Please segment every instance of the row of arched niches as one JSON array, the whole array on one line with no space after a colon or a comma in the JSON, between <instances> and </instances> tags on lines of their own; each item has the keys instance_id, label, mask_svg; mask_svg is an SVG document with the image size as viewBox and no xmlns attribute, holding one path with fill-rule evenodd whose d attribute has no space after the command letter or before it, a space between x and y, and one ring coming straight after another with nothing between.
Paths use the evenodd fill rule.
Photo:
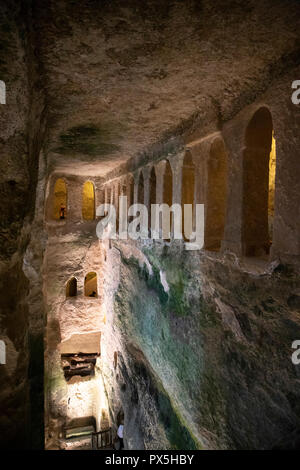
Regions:
<instances>
[{"instance_id":1,"label":"row of arched niches","mask_svg":"<svg viewBox=\"0 0 300 470\"><path fill-rule=\"evenodd\" d=\"M244 141L242 183L243 189L242 212L242 234L245 256L258 256L262 254L268 254L272 243L273 228L276 163L276 150L271 113L267 107L261 107L254 113L247 126ZM204 171L206 175L205 180L205 194L202 199L205 205L205 236L204 249L214 251L219 251L223 240L226 217L228 174L228 153L222 138L219 134L211 143ZM82 187L81 210L83 220L94 220L96 203L113 203L117 209L119 195L127 195L129 207L133 202L144 203L146 183L144 173L142 169L134 175L128 174L117 180L105 183L99 190L96 202L94 182L86 181ZM166 158L162 176L162 200L157 201L157 181L161 168L156 162L147 174L148 195L147 200L148 208L154 203L165 203L171 206L173 202L174 173L169 159ZM196 204L199 193L197 189L199 171L191 152L187 150L182 161L181 172L181 204ZM68 219L68 199L73 197L68 192L67 179L59 178L55 181L52 210L52 218L58 221Z\"/></svg>"},{"instance_id":2,"label":"row of arched niches","mask_svg":"<svg viewBox=\"0 0 300 470\"><path fill-rule=\"evenodd\" d=\"M84 295L85 297L96 298L98 297L97 274L96 272L90 272L88 273L87 273L84 279ZM78 294L77 281L76 277L71 277L68 281L66 285L66 296L67 298L72 297L76 297Z\"/></svg>"}]
</instances>

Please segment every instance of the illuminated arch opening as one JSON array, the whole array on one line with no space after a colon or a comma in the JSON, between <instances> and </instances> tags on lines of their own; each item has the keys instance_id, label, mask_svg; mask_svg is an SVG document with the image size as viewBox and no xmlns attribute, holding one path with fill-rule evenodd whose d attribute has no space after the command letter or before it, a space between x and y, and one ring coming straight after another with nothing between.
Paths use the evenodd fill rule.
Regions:
<instances>
[{"instance_id":1,"label":"illuminated arch opening","mask_svg":"<svg viewBox=\"0 0 300 470\"><path fill-rule=\"evenodd\" d=\"M275 208L275 188L276 166L276 142L274 136L274 130L272 133L272 143L269 161L269 173L268 196L268 227L270 246L271 246L273 238L273 227Z\"/></svg>"},{"instance_id":2,"label":"illuminated arch opening","mask_svg":"<svg viewBox=\"0 0 300 470\"><path fill-rule=\"evenodd\" d=\"M53 212L53 215L54 219L58 220L62 220L66 218L67 212L66 214L67 208L67 187L64 179L60 178L56 180L56 182L54 188Z\"/></svg>"},{"instance_id":3,"label":"illuminated arch opening","mask_svg":"<svg viewBox=\"0 0 300 470\"><path fill-rule=\"evenodd\" d=\"M94 272L90 272L85 276L84 285L84 295L87 297L97 297L98 295L97 282L97 274Z\"/></svg>"},{"instance_id":4,"label":"illuminated arch opening","mask_svg":"<svg viewBox=\"0 0 300 470\"><path fill-rule=\"evenodd\" d=\"M182 192L181 196L182 212L182 233L185 240L188 241L193 230L194 221L195 213L194 215L195 209L195 166L190 152L186 152L183 162L182 173ZM193 206L192 215L192 220L189 227L184 228L184 205L188 204Z\"/></svg>"},{"instance_id":5,"label":"illuminated arch opening","mask_svg":"<svg viewBox=\"0 0 300 470\"><path fill-rule=\"evenodd\" d=\"M250 121L246 130L245 141L245 146L243 156L243 208L242 231L243 252L247 256L259 256L268 254L272 243L273 227L275 186L276 162L276 146L273 134L273 126L271 113L266 107L262 107L255 113Z\"/></svg>"},{"instance_id":6,"label":"illuminated arch opening","mask_svg":"<svg viewBox=\"0 0 300 470\"><path fill-rule=\"evenodd\" d=\"M85 182L83 186L82 203L82 216L84 220L94 220L95 218L95 192L94 185L92 182L88 181L86 182Z\"/></svg>"},{"instance_id":7,"label":"illuminated arch opening","mask_svg":"<svg viewBox=\"0 0 300 470\"><path fill-rule=\"evenodd\" d=\"M75 297L77 294L77 281L75 277L73 277L67 282L66 289L66 297Z\"/></svg>"},{"instance_id":8,"label":"illuminated arch opening","mask_svg":"<svg viewBox=\"0 0 300 470\"><path fill-rule=\"evenodd\" d=\"M204 245L205 249L212 251L219 251L221 247L221 243L223 239L225 223L227 198L227 177L228 169L227 154L223 139L217 137L211 145L207 169L208 180L207 181L206 203L205 212L205 230Z\"/></svg>"}]
</instances>

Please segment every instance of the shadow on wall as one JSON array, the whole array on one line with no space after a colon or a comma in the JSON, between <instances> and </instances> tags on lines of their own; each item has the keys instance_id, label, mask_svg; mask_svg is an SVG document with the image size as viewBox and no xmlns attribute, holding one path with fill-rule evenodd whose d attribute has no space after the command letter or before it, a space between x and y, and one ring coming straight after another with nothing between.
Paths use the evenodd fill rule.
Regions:
<instances>
[{"instance_id":1,"label":"shadow on wall","mask_svg":"<svg viewBox=\"0 0 300 470\"><path fill-rule=\"evenodd\" d=\"M223 140L220 138L216 138L211 145L207 168L208 178L206 199L205 230L205 242L204 246L206 250L215 251L219 251L221 247L221 243L223 239L224 233L226 212L227 194L227 175L228 171L227 166L227 154Z\"/></svg>"},{"instance_id":2,"label":"shadow on wall","mask_svg":"<svg viewBox=\"0 0 300 470\"><path fill-rule=\"evenodd\" d=\"M86 182L85 182L83 186L82 203L82 216L84 220L94 220L95 218L95 192L94 185L92 182L88 181Z\"/></svg>"},{"instance_id":3,"label":"shadow on wall","mask_svg":"<svg viewBox=\"0 0 300 470\"><path fill-rule=\"evenodd\" d=\"M65 180L61 178L57 179L54 189L53 213L53 218L56 220L61 220L66 218L67 212L67 188Z\"/></svg>"},{"instance_id":4,"label":"shadow on wall","mask_svg":"<svg viewBox=\"0 0 300 470\"><path fill-rule=\"evenodd\" d=\"M199 446L178 413L173 407L169 397L158 378L153 372L143 352L135 346L131 344L126 344L127 359L125 363L121 355L119 357L119 371L120 375L118 380L121 385L121 397L123 409L119 410L116 417L116 422L118 427L125 412L124 431L125 444L134 449L157 448L189 450L197 449ZM140 405L147 402L147 407Z\"/></svg>"},{"instance_id":5,"label":"shadow on wall","mask_svg":"<svg viewBox=\"0 0 300 470\"><path fill-rule=\"evenodd\" d=\"M272 242L272 232L274 212L274 204L276 161L276 155L275 142L273 134L273 128L272 117L268 108L262 107L255 113L247 127L245 138L243 184L244 189L243 198L243 248L245 256L257 256L269 254L270 249Z\"/></svg>"},{"instance_id":6,"label":"shadow on wall","mask_svg":"<svg viewBox=\"0 0 300 470\"><path fill-rule=\"evenodd\" d=\"M84 287L84 295L87 297L97 297L98 295L97 282L97 274L94 272L90 272L85 276Z\"/></svg>"}]
</instances>

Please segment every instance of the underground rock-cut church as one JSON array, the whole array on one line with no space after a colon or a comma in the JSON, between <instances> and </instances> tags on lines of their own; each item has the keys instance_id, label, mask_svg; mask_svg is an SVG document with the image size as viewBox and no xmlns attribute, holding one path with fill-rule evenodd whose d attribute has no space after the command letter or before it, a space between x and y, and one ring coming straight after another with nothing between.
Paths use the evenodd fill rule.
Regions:
<instances>
[{"instance_id":1,"label":"underground rock-cut church","mask_svg":"<svg viewBox=\"0 0 300 470\"><path fill-rule=\"evenodd\" d=\"M120 424L125 450L300 449L300 2L296 0L213 0L2 0L0 9L0 448L57 450L114 449L121 445Z\"/></svg>"}]
</instances>

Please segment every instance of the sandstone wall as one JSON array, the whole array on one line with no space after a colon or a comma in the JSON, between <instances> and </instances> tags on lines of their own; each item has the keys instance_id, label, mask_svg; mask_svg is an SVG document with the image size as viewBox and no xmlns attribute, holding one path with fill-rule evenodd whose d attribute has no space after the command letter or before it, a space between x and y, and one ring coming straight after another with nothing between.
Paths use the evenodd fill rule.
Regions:
<instances>
[{"instance_id":1,"label":"sandstone wall","mask_svg":"<svg viewBox=\"0 0 300 470\"><path fill-rule=\"evenodd\" d=\"M1 57L0 74L6 85L6 104L0 107L1 187L1 208L0 285L1 295L0 334L7 346L7 366L1 365L1 391L0 408L1 446L13 448L41 447L43 440L43 418L41 413L43 406L43 336L38 325L31 329L34 322L30 322L27 298L29 291L29 281L24 263L24 255L30 239L31 225L34 213L40 149L42 144L44 132L44 95L37 81L37 68L34 32L32 28L32 15L31 2L6 1L1 3L0 12ZM30 402L35 402L35 406L31 407ZM44 315L40 309L39 316Z\"/></svg>"}]
</instances>

